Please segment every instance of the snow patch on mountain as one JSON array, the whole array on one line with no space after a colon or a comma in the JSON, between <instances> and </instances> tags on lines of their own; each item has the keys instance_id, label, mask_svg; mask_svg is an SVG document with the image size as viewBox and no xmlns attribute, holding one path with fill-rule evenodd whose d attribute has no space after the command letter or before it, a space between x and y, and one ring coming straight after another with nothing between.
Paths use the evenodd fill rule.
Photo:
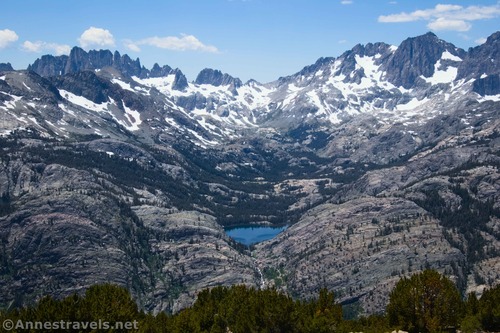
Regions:
<instances>
[{"instance_id":1,"label":"snow patch on mountain","mask_svg":"<svg viewBox=\"0 0 500 333\"><path fill-rule=\"evenodd\" d=\"M320 115L324 115L328 114L322 102L317 93L318 92L312 91L310 91L306 93L309 98L309 99L314 105L318 107L318 112L315 114Z\"/></svg>"},{"instance_id":2,"label":"snow patch on mountain","mask_svg":"<svg viewBox=\"0 0 500 333\"><path fill-rule=\"evenodd\" d=\"M479 98L478 99L479 102L493 101L494 102L500 102L500 94L498 95L486 95Z\"/></svg>"},{"instance_id":3,"label":"snow patch on mountain","mask_svg":"<svg viewBox=\"0 0 500 333\"><path fill-rule=\"evenodd\" d=\"M363 69L365 76L361 79L361 83L358 85L357 89L366 89L374 87L378 85L382 81L381 78L382 73L379 69L381 65L376 65L374 57L370 57L364 56L362 57L356 54L355 58L356 62L356 69Z\"/></svg>"},{"instance_id":4,"label":"snow patch on mountain","mask_svg":"<svg viewBox=\"0 0 500 333\"><path fill-rule=\"evenodd\" d=\"M237 94L236 101L242 106L244 106L250 109L256 109L267 108L268 104L272 102L270 95L273 91L273 89L268 88L263 85L260 85L256 83L249 83L237 88L238 96Z\"/></svg>"},{"instance_id":5,"label":"snow patch on mountain","mask_svg":"<svg viewBox=\"0 0 500 333\"><path fill-rule=\"evenodd\" d=\"M76 95L68 91L61 89L60 88L59 92L61 96L70 102L74 104L93 111L102 112L107 112L108 110L108 103L105 103L97 104L85 98L86 97Z\"/></svg>"},{"instance_id":6,"label":"snow patch on mountain","mask_svg":"<svg viewBox=\"0 0 500 333\"><path fill-rule=\"evenodd\" d=\"M459 62L463 60L459 57L452 54L448 51L446 51L448 50L444 51L441 57L442 60L448 60L457 61Z\"/></svg>"},{"instance_id":7,"label":"snow patch on mountain","mask_svg":"<svg viewBox=\"0 0 500 333\"><path fill-rule=\"evenodd\" d=\"M130 84L123 81L119 80L115 78L111 80L112 83L117 84L123 89L126 90L134 92L136 92L130 85Z\"/></svg>"},{"instance_id":8,"label":"snow patch on mountain","mask_svg":"<svg viewBox=\"0 0 500 333\"><path fill-rule=\"evenodd\" d=\"M422 77L425 81L434 85L441 83L449 83L453 80L454 80L457 75L458 71L458 69L459 68L450 66L445 69L446 70L441 70L441 64L439 60L435 65L435 71L433 76L428 78Z\"/></svg>"},{"instance_id":9,"label":"snow patch on mountain","mask_svg":"<svg viewBox=\"0 0 500 333\"><path fill-rule=\"evenodd\" d=\"M12 100L4 102L4 107L0 106L0 108L2 108L6 110L11 109L15 109L18 101L19 101L23 98L20 96L15 96L17 95L2 93L5 95L9 96Z\"/></svg>"},{"instance_id":10,"label":"snow patch on mountain","mask_svg":"<svg viewBox=\"0 0 500 333\"><path fill-rule=\"evenodd\" d=\"M184 113L195 121L202 127L216 136L226 135L224 136L234 137L234 133L224 131L227 126L238 128L247 128L256 126L256 120L253 111L258 110L265 113L269 110L268 104L272 102L270 95L274 90L254 82L251 82L245 85L239 87L234 90L230 90L230 85L224 85L216 86L209 84L202 84L188 83L187 87L181 91L172 89L174 83L175 75L169 75L164 77L141 79L134 77L132 79L140 85L155 89L168 98L164 101L173 108L178 110ZM200 108L196 102L193 102L194 107L186 109L178 104L179 99L191 99L196 101L201 99L204 106ZM214 144L210 140L203 144Z\"/></svg>"},{"instance_id":11,"label":"snow patch on mountain","mask_svg":"<svg viewBox=\"0 0 500 333\"><path fill-rule=\"evenodd\" d=\"M139 126L142 122L139 112L131 109L124 105L125 114L128 120L131 124L126 126L124 125L128 130L132 131L136 131L140 129Z\"/></svg>"},{"instance_id":12,"label":"snow patch on mountain","mask_svg":"<svg viewBox=\"0 0 500 333\"><path fill-rule=\"evenodd\" d=\"M131 77L134 81L144 86L157 89L160 92L170 97L174 91L172 88L176 75L172 74L167 76L161 77L149 78L141 79L135 76Z\"/></svg>"},{"instance_id":13,"label":"snow patch on mountain","mask_svg":"<svg viewBox=\"0 0 500 333\"><path fill-rule=\"evenodd\" d=\"M396 110L399 111L410 111L422 106L422 105L426 104L429 100L430 99L426 98L419 100L419 99L415 97L407 103L397 105Z\"/></svg>"},{"instance_id":14,"label":"snow patch on mountain","mask_svg":"<svg viewBox=\"0 0 500 333\"><path fill-rule=\"evenodd\" d=\"M450 83L455 80L458 72L458 67L450 66L446 66L442 64L442 60L449 60L453 61L458 62L462 61L462 59L452 54L448 51L444 51L441 57L441 59L436 62L434 66L434 73L432 77L428 77L420 76L428 83L434 85L442 83Z\"/></svg>"}]
</instances>

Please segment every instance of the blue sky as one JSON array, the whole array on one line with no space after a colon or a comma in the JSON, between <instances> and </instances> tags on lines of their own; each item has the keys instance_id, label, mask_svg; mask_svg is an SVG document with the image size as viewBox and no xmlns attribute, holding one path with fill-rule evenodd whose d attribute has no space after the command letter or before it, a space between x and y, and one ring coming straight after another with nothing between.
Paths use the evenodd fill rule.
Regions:
<instances>
[{"instance_id":1,"label":"blue sky","mask_svg":"<svg viewBox=\"0 0 500 333\"><path fill-rule=\"evenodd\" d=\"M190 81L195 79L198 72L206 67L219 69L245 81L252 78L262 82L268 82L299 71L302 67L314 63L319 57L338 56L358 43L381 42L398 45L402 40L432 31L441 38L465 49L478 45L494 32L500 30L500 0L451 1L379 0L190 0L175 1L121 0L78 1L55 0L2 0L0 16L0 62L9 62L17 69L24 69L37 58L44 54L67 54L72 46L80 46L86 49L108 49L139 58L148 69L156 62L180 68Z\"/></svg>"}]
</instances>

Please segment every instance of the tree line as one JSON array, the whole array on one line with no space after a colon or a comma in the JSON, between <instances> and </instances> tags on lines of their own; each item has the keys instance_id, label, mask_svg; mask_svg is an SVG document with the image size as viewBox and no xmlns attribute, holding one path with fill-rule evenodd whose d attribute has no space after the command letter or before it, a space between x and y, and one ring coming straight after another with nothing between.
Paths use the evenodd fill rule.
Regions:
<instances>
[{"instance_id":1,"label":"tree line","mask_svg":"<svg viewBox=\"0 0 500 333\"><path fill-rule=\"evenodd\" d=\"M53 332L49 329L28 327L27 322L41 322L74 323L70 330L81 332L195 332L220 333L282 332L286 333L301 332L321 333L325 332L388 332L401 329L410 332L447 332L459 329L464 332L491 331L500 331L500 286L485 291L479 299L472 292L464 301L455 285L448 279L434 270L427 270L409 277L401 279L392 291L385 315L374 315L353 320L343 320L341 305L335 301L334 294L326 289L321 289L317 298L309 300L296 300L274 289L259 290L245 286L217 287L201 291L193 305L173 315L163 312L156 314L140 311L129 293L125 288L109 284L91 286L82 296L75 294L60 300L48 296L41 299L34 305L18 309L0 312L0 322L13 324L11 332ZM109 326L84 327L84 322L105 323ZM113 324L125 322L130 324L125 327Z\"/></svg>"}]
</instances>

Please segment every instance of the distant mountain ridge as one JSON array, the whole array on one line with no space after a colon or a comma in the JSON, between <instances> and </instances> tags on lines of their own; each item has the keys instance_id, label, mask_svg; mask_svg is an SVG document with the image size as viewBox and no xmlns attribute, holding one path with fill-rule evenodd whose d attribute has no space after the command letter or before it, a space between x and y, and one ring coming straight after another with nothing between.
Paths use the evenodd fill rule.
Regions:
<instances>
[{"instance_id":1,"label":"distant mountain ridge","mask_svg":"<svg viewBox=\"0 0 500 333\"><path fill-rule=\"evenodd\" d=\"M150 71L142 66L139 59L133 60L126 54L122 56L117 50L113 53L108 50L91 50L88 52L78 47L74 47L68 56L63 55L59 56L46 55L36 60L33 64L28 66L28 70L33 71L42 76L49 77L71 74L86 70L97 70L109 67L116 69L122 74L129 77L135 76L140 78L155 77L162 77L172 74L176 74L176 79L173 89L183 90L186 87L187 81L183 73L178 69L173 69L167 65L160 67L156 62Z\"/></svg>"},{"instance_id":2,"label":"distant mountain ridge","mask_svg":"<svg viewBox=\"0 0 500 333\"><path fill-rule=\"evenodd\" d=\"M500 41L500 32L492 34L485 43L469 50L465 51L439 39L435 34L430 32L421 36L406 39L395 49L384 43L379 43L363 45L359 44L342 54L338 59L342 59L342 65L334 75L346 75L350 74L353 79L359 81L364 74L356 70L355 56L370 57L378 56L376 63L386 72L385 77L388 82L406 89L410 89L424 78L430 78L436 71L435 65L445 51L452 56L440 66L446 66L451 64L458 65L456 79L478 79L482 74L496 75L500 72L498 62L483 59L498 59L497 45ZM47 77L69 74L84 70L97 70L110 67L115 69L126 77L150 78L165 77L173 73L177 76L171 89L183 91L188 85L186 78L180 69L173 69L167 65L160 67L156 62L150 70L142 66L139 59L133 60L126 54L122 55L117 51L113 53L108 50L92 50L87 52L78 47L74 47L68 56L60 56L44 55L27 68L42 76ZM210 84L214 86L221 86L230 85L233 92L242 85L242 81L218 70L206 68L200 72L194 82L196 84ZM321 58L313 65L307 66L292 77L314 72L322 65L337 59L329 58ZM10 70L6 63L3 70ZM489 88L496 92L497 86ZM278 81L288 81L286 77Z\"/></svg>"}]
</instances>

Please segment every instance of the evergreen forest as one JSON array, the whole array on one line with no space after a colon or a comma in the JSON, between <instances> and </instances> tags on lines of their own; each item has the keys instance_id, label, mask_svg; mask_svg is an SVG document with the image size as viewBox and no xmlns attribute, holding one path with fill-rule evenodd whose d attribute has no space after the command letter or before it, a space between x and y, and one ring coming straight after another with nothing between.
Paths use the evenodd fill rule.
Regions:
<instances>
[{"instance_id":1,"label":"evergreen forest","mask_svg":"<svg viewBox=\"0 0 500 333\"><path fill-rule=\"evenodd\" d=\"M459 330L463 332L500 331L500 286L484 291L479 299L472 293L463 298L453 282L434 270L426 270L407 278L403 278L398 282L390 295L389 303L384 314L348 320L343 318L342 306L336 302L333 292L323 289L319 291L317 298L309 300L296 300L274 289L259 290L240 285L229 287L220 286L200 291L194 305L175 314L160 313L156 314L141 312L129 293L125 288L109 284L91 286L83 295L75 294L59 300L48 296L41 299L34 305L17 309L4 310L0 314L3 332L51 332L55 331L80 332L203 332L212 333L219 332L248 333L255 332L278 333L309 332L313 333L332 332L389 332L401 330L413 333L420 332L447 332Z\"/></svg>"}]
</instances>

